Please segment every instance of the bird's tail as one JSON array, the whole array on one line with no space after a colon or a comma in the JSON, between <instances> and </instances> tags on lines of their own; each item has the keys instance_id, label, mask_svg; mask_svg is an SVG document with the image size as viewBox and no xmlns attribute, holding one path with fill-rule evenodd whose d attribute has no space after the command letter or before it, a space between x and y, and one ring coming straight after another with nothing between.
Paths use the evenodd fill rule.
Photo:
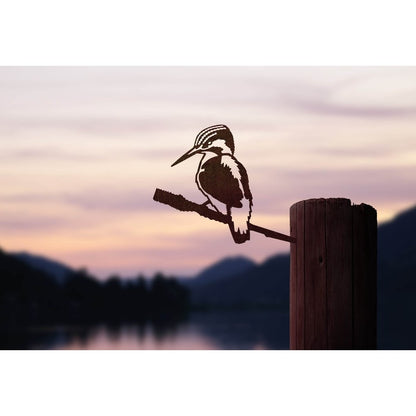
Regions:
<instances>
[{"instance_id":1,"label":"bird's tail","mask_svg":"<svg viewBox=\"0 0 416 416\"><path fill-rule=\"evenodd\" d=\"M246 201L246 204L243 203L243 208L228 208L228 214L230 219L229 223L229 227L233 238L235 243L240 244L245 242L250 239L250 231L248 226L251 214L251 201Z\"/></svg>"}]
</instances>

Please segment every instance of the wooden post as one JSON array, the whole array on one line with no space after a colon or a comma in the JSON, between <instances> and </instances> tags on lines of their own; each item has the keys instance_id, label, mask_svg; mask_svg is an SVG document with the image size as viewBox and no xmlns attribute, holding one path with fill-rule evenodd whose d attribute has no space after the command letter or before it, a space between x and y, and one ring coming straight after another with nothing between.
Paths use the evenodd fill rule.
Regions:
<instances>
[{"instance_id":1,"label":"wooden post","mask_svg":"<svg viewBox=\"0 0 416 416\"><path fill-rule=\"evenodd\" d=\"M312 199L296 203L290 209L290 221L291 235L297 242L291 244L290 283L290 349L376 349L376 341L377 214L375 209L365 204L351 206L351 200L342 198L332 199Z\"/></svg>"}]
</instances>

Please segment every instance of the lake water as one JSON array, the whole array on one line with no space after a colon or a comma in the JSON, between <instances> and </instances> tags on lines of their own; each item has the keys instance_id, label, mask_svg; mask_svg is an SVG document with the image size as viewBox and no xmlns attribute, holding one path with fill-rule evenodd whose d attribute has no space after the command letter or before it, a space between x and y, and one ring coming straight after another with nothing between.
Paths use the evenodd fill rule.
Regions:
<instances>
[{"instance_id":1,"label":"lake water","mask_svg":"<svg viewBox=\"0 0 416 416\"><path fill-rule=\"evenodd\" d=\"M74 326L44 326L32 327L25 331L2 333L2 348L13 349L48 349L133 350L137 349L164 350L201 350L236 349L289 349L289 317L287 313L273 310L249 311L205 312L193 313L183 321L168 325L157 325L148 323L141 325L132 324L112 325L99 325L86 327Z\"/></svg>"}]
</instances>

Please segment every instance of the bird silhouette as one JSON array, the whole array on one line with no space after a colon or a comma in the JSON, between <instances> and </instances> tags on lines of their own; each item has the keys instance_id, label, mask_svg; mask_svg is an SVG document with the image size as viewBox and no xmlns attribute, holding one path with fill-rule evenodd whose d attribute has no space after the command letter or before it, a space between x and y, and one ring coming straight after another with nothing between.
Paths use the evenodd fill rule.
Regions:
<instances>
[{"instance_id":1,"label":"bird silhouette","mask_svg":"<svg viewBox=\"0 0 416 416\"><path fill-rule=\"evenodd\" d=\"M218 212L225 212L229 219L229 227L235 243L243 243L250 239L249 223L253 205L247 172L243 165L234 157L235 146L233 136L229 128L222 124L208 127L198 133L193 147L172 164L172 167L197 154L202 154L195 179L199 189L207 198L205 205L209 204Z\"/></svg>"}]
</instances>

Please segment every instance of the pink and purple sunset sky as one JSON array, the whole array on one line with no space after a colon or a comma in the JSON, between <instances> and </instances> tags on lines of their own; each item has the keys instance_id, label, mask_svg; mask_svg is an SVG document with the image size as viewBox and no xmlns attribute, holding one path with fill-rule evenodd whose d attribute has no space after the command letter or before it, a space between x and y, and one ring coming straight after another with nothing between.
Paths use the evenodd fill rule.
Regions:
<instances>
[{"instance_id":1,"label":"pink and purple sunset sky","mask_svg":"<svg viewBox=\"0 0 416 416\"><path fill-rule=\"evenodd\" d=\"M300 200L317 197L348 197L355 203L367 202L377 209L379 222L386 221L402 210L415 204L416 174L416 67L18 67L2 67L0 71L0 178L0 245L7 251L27 251L56 259L74 267L86 266L94 274L103 278L113 273L128 276L159 271L179 275L191 275L225 256L246 255L259 262L278 252L288 252L288 244L253 233L250 242L235 246L226 226L201 218L196 214L179 212L151 200L156 187L182 194L195 202L204 202L204 198L195 187L194 176L200 158L196 156L171 169L171 163L192 146L197 133L209 125L223 123L229 126L235 137L236 157L246 166L254 199L252 220L255 224L289 234L289 206Z\"/></svg>"}]
</instances>

